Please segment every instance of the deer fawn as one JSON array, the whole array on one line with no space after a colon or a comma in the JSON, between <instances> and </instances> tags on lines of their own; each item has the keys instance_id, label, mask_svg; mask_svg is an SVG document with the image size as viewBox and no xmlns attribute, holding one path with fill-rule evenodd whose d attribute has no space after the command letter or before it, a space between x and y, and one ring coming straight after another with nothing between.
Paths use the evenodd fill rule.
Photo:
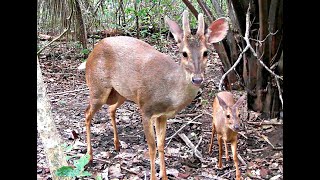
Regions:
<instances>
[{"instance_id":1,"label":"deer fawn","mask_svg":"<svg viewBox=\"0 0 320 180\"><path fill-rule=\"evenodd\" d=\"M240 116L238 108L242 103L245 97L244 95L238 99L237 103L234 103L233 95L229 92L224 91L216 94L213 104L213 112L212 131L211 140L209 148L209 153L211 153L213 143L214 133L217 132L217 136L219 148L219 154L218 167L221 168L222 166L222 140L224 141L225 151L226 160L229 160L227 145L227 142L231 142L231 149L233 154L233 158L236 169L236 180L240 180L240 172L238 167L237 148L237 133L240 129Z\"/></svg>"},{"instance_id":2,"label":"deer fawn","mask_svg":"<svg viewBox=\"0 0 320 180\"><path fill-rule=\"evenodd\" d=\"M86 63L86 81L89 88L90 97L88 106L85 112L85 116L87 139L87 150L91 156L90 162L93 160L90 133L90 128L91 120L95 113L100 109L103 104L108 104L109 111L114 132L114 142L115 150L119 151L120 145L116 126L115 115L116 109L127 100L135 102L139 108L141 113L144 132L147 142L150 156L151 179L156 180L155 160L156 154L156 145L153 124L155 122L155 127L157 139L157 145L160 161L160 175L163 179L167 179L164 156L164 149L167 119L172 117L192 101L195 97L203 80L207 60L209 43L215 43L220 41L226 36L228 29L228 21L224 18L218 19L211 24L207 33L205 34L203 14L199 14L198 19L198 29L196 34L192 35L189 27L188 12L184 10L183 17L183 30L179 27L177 23L167 18L165 20L169 27L180 50L182 56L180 66L176 62L167 55L161 53L148 44L140 40L130 37L121 36L105 38L98 43L90 54Z\"/></svg>"}]
</instances>

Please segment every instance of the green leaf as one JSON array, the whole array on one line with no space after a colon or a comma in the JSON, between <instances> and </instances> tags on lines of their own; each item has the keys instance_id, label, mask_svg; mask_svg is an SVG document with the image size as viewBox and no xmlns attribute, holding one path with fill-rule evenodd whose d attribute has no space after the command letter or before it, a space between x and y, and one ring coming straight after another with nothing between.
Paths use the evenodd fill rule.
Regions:
<instances>
[{"instance_id":1,"label":"green leaf","mask_svg":"<svg viewBox=\"0 0 320 180\"><path fill-rule=\"evenodd\" d=\"M68 152L70 152L72 150L73 146L72 145L68 145L70 146L67 146L65 151Z\"/></svg>"},{"instance_id":2,"label":"green leaf","mask_svg":"<svg viewBox=\"0 0 320 180\"><path fill-rule=\"evenodd\" d=\"M85 155L80 158L80 159L75 161L74 165L75 165L77 169L82 170L83 170L85 165L88 164L90 157L90 155L88 154Z\"/></svg>"},{"instance_id":3,"label":"green leaf","mask_svg":"<svg viewBox=\"0 0 320 180\"><path fill-rule=\"evenodd\" d=\"M96 178L96 180L103 180L101 176L102 175L97 175Z\"/></svg>"},{"instance_id":4,"label":"green leaf","mask_svg":"<svg viewBox=\"0 0 320 180\"><path fill-rule=\"evenodd\" d=\"M78 176L78 177L91 176L93 175L89 172L87 171L82 171Z\"/></svg>"},{"instance_id":5,"label":"green leaf","mask_svg":"<svg viewBox=\"0 0 320 180\"><path fill-rule=\"evenodd\" d=\"M55 173L57 176L64 177L75 177L76 175L74 169L70 166L62 166L61 168L57 169Z\"/></svg>"},{"instance_id":6,"label":"green leaf","mask_svg":"<svg viewBox=\"0 0 320 180\"><path fill-rule=\"evenodd\" d=\"M83 49L81 52L81 53L86 55L89 54L89 50L87 49Z\"/></svg>"},{"instance_id":7,"label":"green leaf","mask_svg":"<svg viewBox=\"0 0 320 180\"><path fill-rule=\"evenodd\" d=\"M78 156L73 155L75 156L66 156L66 159L67 161L72 158L77 157Z\"/></svg>"}]
</instances>

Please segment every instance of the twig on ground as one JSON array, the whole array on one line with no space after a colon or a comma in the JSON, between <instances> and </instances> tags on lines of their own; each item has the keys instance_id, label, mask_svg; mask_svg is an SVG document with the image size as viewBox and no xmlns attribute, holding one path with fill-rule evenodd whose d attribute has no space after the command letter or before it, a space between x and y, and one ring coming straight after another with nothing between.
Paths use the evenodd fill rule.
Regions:
<instances>
[{"instance_id":1,"label":"twig on ground","mask_svg":"<svg viewBox=\"0 0 320 180\"><path fill-rule=\"evenodd\" d=\"M185 122L185 120L175 119L170 119L167 121L168 124L173 123L181 123ZM189 124L203 124L200 122L192 122Z\"/></svg>"},{"instance_id":2,"label":"twig on ground","mask_svg":"<svg viewBox=\"0 0 320 180\"><path fill-rule=\"evenodd\" d=\"M196 120L198 118L202 116L202 114L199 114L199 115L195 117L191 120L186 123L187 124L181 125L183 126L170 137L166 138L166 140L169 140L165 148L169 145L174 136L175 136L185 127L189 124Z\"/></svg>"},{"instance_id":3,"label":"twig on ground","mask_svg":"<svg viewBox=\"0 0 320 180\"><path fill-rule=\"evenodd\" d=\"M234 170L231 170L224 174L220 176L221 178L235 171L236 171L236 169L232 169Z\"/></svg>"},{"instance_id":4,"label":"twig on ground","mask_svg":"<svg viewBox=\"0 0 320 180\"><path fill-rule=\"evenodd\" d=\"M193 117L198 115L198 113L192 113L190 114L180 114L175 116L180 118L184 117Z\"/></svg>"},{"instance_id":5,"label":"twig on ground","mask_svg":"<svg viewBox=\"0 0 320 180\"><path fill-rule=\"evenodd\" d=\"M267 147L259 149L247 149L248 152L256 152L263 151L267 149Z\"/></svg>"},{"instance_id":6,"label":"twig on ground","mask_svg":"<svg viewBox=\"0 0 320 180\"><path fill-rule=\"evenodd\" d=\"M198 146L200 145L202 140L202 136L200 136L200 139L198 143L195 147L195 150L197 150ZM197 152L195 151L194 151L195 154Z\"/></svg>"},{"instance_id":7,"label":"twig on ground","mask_svg":"<svg viewBox=\"0 0 320 180\"><path fill-rule=\"evenodd\" d=\"M178 134L181 139L186 143L186 145L194 151L196 156L197 157L201 160L199 161L202 161L202 155L196 148L186 135L183 133L179 134Z\"/></svg>"},{"instance_id":8,"label":"twig on ground","mask_svg":"<svg viewBox=\"0 0 320 180\"><path fill-rule=\"evenodd\" d=\"M237 156L239 160L243 165L247 166L247 164L240 155L240 154L237 153Z\"/></svg>"},{"instance_id":9,"label":"twig on ground","mask_svg":"<svg viewBox=\"0 0 320 180\"><path fill-rule=\"evenodd\" d=\"M258 126L265 125L283 125L283 123L269 122L265 121L257 122L248 121L247 124L250 124Z\"/></svg>"},{"instance_id":10,"label":"twig on ground","mask_svg":"<svg viewBox=\"0 0 320 180\"><path fill-rule=\"evenodd\" d=\"M140 177L143 177L143 175L137 172L132 171L122 166L121 169L122 169L132 174L134 174Z\"/></svg>"},{"instance_id":11,"label":"twig on ground","mask_svg":"<svg viewBox=\"0 0 320 180\"><path fill-rule=\"evenodd\" d=\"M54 95L59 95L66 94L74 92L82 91L86 90L90 90L87 88L82 88L84 89L79 89L67 91L55 93L46 94L49 96Z\"/></svg>"},{"instance_id":12,"label":"twig on ground","mask_svg":"<svg viewBox=\"0 0 320 180\"><path fill-rule=\"evenodd\" d=\"M248 137L243 134L245 133L239 132L237 133L239 134L245 138L246 139L248 139Z\"/></svg>"},{"instance_id":13,"label":"twig on ground","mask_svg":"<svg viewBox=\"0 0 320 180\"><path fill-rule=\"evenodd\" d=\"M270 146L273 146L271 147L275 150L281 150L284 148L282 147L276 147L269 141L268 137L262 134L261 135L258 131L258 135L262 137Z\"/></svg>"}]
</instances>

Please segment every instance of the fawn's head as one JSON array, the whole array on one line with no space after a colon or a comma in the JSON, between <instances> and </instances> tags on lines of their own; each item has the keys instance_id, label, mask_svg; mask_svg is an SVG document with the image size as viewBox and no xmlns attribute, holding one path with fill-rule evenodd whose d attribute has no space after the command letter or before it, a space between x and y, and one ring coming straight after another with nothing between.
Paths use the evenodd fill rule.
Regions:
<instances>
[{"instance_id":1,"label":"fawn's head","mask_svg":"<svg viewBox=\"0 0 320 180\"><path fill-rule=\"evenodd\" d=\"M226 18L220 18L211 23L206 34L205 33L205 28L203 15L201 12L198 16L198 27L197 31L195 35L191 34L188 17L188 11L185 10L183 13L183 20L182 18L183 26L183 31L176 22L173 21L166 17L166 22L169 26L170 31L171 31L178 46L181 54L181 63L185 69L187 73L191 76L191 80L194 85L198 86L202 83L204 76L204 72L206 65L208 54L208 48L209 44L218 42L222 40L226 36L228 29L228 23Z\"/></svg>"},{"instance_id":2,"label":"fawn's head","mask_svg":"<svg viewBox=\"0 0 320 180\"><path fill-rule=\"evenodd\" d=\"M217 97L218 100L220 105L223 109L223 115L225 119L225 124L232 130L236 132L238 132L240 129L240 125L241 123L240 118L239 107L242 103L245 98L245 95L244 95L240 97L237 102L230 107L227 105L225 101L218 96Z\"/></svg>"}]
</instances>

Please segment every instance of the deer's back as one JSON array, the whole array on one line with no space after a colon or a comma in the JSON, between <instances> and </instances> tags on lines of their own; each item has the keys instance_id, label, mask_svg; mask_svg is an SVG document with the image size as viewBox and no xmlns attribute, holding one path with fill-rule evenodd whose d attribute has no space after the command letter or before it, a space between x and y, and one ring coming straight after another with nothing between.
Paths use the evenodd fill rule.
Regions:
<instances>
[{"instance_id":1,"label":"deer's back","mask_svg":"<svg viewBox=\"0 0 320 180\"><path fill-rule=\"evenodd\" d=\"M178 64L173 61L170 57L156 50L148 44L140 40L129 37L119 36L115 37L106 38L100 41L89 56L86 67L86 77L89 88L94 89L97 91L112 87L122 96L137 103L141 106L145 103L150 103L146 106L156 106L160 108L158 111L165 111L162 109L172 104L172 96L177 95L179 90L177 87L176 81L183 76Z\"/></svg>"}]
</instances>

